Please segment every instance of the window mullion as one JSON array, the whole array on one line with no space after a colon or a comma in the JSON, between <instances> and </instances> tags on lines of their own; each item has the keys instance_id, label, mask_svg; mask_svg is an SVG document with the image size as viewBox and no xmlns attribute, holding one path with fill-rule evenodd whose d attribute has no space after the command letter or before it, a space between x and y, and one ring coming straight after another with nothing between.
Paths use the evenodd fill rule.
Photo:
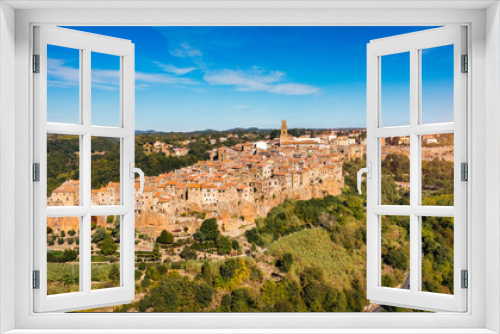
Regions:
<instances>
[{"instance_id":1,"label":"window mullion","mask_svg":"<svg viewBox=\"0 0 500 334\"><path fill-rule=\"evenodd\" d=\"M88 130L82 137L82 146L80 172L81 176L80 186L81 186L82 204L86 210L86 214L82 217L82 229L80 247L80 285L83 291L90 294L91 290L91 215L90 211L91 203L91 134L90 130L91 124L91 52L89 48L85 48L82 52L81 81L80 87L81 91L80 97L82 121L83 126Z\"/></svg>"},{"instance_id":2,"label":"window mullion","mask_svg":"<svg viewBox=\"0 0 500 334\"><path fill-rule=\"evenodd\" d=\"M419 136L414 132L419 123L420 87L419 77L420 78L419 49L410 49L410 126L411 130L410 135L410 206L411 210L410 219L410 290L413 294L419 290L420 265L421 249L419 239L419 218L412 210L416 205L420 204L419 196L420 188L420 162Z\"/></svg>"}]
</instances>

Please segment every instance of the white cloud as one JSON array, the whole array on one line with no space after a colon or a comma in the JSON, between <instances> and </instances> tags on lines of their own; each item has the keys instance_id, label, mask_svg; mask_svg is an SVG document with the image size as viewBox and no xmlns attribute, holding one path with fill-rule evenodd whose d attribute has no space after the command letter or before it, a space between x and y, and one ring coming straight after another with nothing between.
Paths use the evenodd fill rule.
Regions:
<instances>
[{"instance_id":1,"label":"white cloud","mask_svg":"<svg viewBox=\"0 0 500 334\"><path fill-rule=\"evenodd\" d=\"M235 109L246 109L250 107L246 105L238 105L233 107Z\"/></svg>"},{"instance_id":2,"label":"white cloud","mask_svg":"<svg viewBox=\"0 0 500 334\"><path fill-rule=\"evenodd\" d=\"M52 87L67 88L79 86L79 70L65 64L64 60L56 59L49 59L47 67L48 77L48 85ZM199 83L188 78L183 78L166 74L147 73L135 71L135 75L137 84L139 88L144 88L148 86L147 84L184 84L191 85ZM92 88L103 90L114 90L119 89L120 81L120 74L118 70L108 70L94 69L91 74Z\"/></svg>"},{"instance_id":3,"label":"white cloud","mask_svg":"<svg viewBox=\"0 0 500 334\"><path fill-rule=\"evenodd\" d=\"M291 95L307 95L319 93L319 88L313 86L302 84L288 83L284 83L286 84L279 84L274 86L270 91L271 92L276 94Z\"/></svg>"},{"instance_id":4,"label":"white cloud","mask_svg":"<svg viewBox=\"0 0 500 334\"><path fill-rule=\"evenodd\" d=\"M181 43L179 47L179 48L176 49L170 52L173 56L184 58L189 57L187 58L200 57L202 56L202 52L190 46L189 44L185 43Z\"/></svg>"},{"instance_id":5,"label":"white cloud","mask_svg":"<svg viewBox=\"0 0 500 334\"><path fill-rule=\"evenodd\" d=\"M169 84L186 84L190 85L197 84L199 83L191 79L174 76L163 74L148 73L140 72L135 72L136 81L148 83Z\"/></svg>"},{"instance_id":6,"label":"white cloud","mask_svg":"<svg viewBox=\"0 0 500 334\"><path fill-rule=\"evenodd\" d=\"M165 71L176 75L184 75L193 71L196 70L196 67L188 67L182 68L167 64L163 64L159 62L153 62L156 64Z\"/></svg>"},{"instance_id":7,"label":"white cloud","mask_svg":"<svg viewBox=\"0 0 500 334\"><path fill-rule=\"evenodd\" d=\"M227 69L214 71L209 71L205 73L204 80L211 85L227 85L236 86L236 89L240 91L264 91L275 94L290 95L307 95L319 93L319 88L310 85L291 83L280 83L285 76L285 73L278 71L268 71L254 66L251 70L231 70Z\"/></svg>"},{"instance_id":8,"label":"white cloud","mask_svg":"<svg viewBox=\"0 0 500 334\"><path fill-rule=\"evenodd\" d=\"M79 86L79 70L65 65L64 60L58 59L48 59L47 63L48 85L54 87L62 87Z\"/></svg>"},{"instance_id":9,"label":"white cloud","mask_svg":"<svg viewBox=\"0 0 500 334\"><path fill-rule=\"evenodd\" d=\"M239 91L264 91L269 89L269 84L279 82L284 75L284 73L277 71L266 71L258 68L254 68L248 71L238 70L231 70L227 69L214 71L209 71L205 74L204 79L206 82L212 85L235 85Z\"/></svg>"}]
</instances>

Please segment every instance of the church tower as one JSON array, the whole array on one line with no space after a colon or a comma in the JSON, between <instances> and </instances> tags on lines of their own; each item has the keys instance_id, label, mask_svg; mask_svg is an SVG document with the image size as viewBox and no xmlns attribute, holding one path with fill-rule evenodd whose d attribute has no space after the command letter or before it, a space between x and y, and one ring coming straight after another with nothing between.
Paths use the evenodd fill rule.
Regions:
<instances>
[{"instance_id":1,"label":"church tower","mask_svg":"<svg viewBox=\"0 0 500 334\"><path fill-rule=\"evenodd\" d=\"M281 128L280 145L282 141L284 141L288 140L287 123L287 121L286 120L282 120L281 123Z\"/></svg>"}]
</instances>

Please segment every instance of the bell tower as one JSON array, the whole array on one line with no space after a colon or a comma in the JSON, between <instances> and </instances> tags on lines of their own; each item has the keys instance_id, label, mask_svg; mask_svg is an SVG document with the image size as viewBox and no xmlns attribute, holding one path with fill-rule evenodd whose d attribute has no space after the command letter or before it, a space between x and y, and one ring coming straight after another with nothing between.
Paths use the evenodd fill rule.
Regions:
<instances>
[{"instance_id":1,"label":"bell tower","mask_svg":"<svg viewBox=\"0 0 500 334\"><path fill-rule=\"evenodd\" d=\"M281 123L281 128L280 143L285 140L285 141L288 140L287 122L286 120L282 120Z\"/></svg>"}]
</instances>

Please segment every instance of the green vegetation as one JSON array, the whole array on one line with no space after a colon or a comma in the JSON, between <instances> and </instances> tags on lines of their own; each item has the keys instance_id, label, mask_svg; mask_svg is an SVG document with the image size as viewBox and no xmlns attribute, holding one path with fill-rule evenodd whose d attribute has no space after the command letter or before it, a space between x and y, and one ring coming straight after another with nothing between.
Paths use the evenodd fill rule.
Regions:
<instances>
[{"instance_id":1,"label":"green vegetation","mask_svg":"<svg viewBox=\"0 0 500 334\"><path fill-rule=\"evenodd\" d=\"M344 175L344 187L340 195L302 201L289 199L272 209L266 217L256 219L254 227L237 239L225 236L220 232L217 218L207 219L195 211L189 215L204 219L199 229L190 238L188 234L177 239L165 229L156 240L144 234L136 234L143 244L156 241L151 251L136 251L137 264L135 276L138 301L128 305L116 307L114 311L171 312L338 312L365 311L368 304L366 297L366 200L356 192L356 172L367 164L363 158L343 163ZM444 217L423 217L422 222L423 256L422 277L423 290L444 293L453 293L453 219ZM180 144L187 138L177 134L163 136L141 135L137 143L138 165L150 175L160 174L207 158L206 151L214 147L200 137L194 143ZM409 267L409 221L407 217L383 216L382 221L382 285L390 287L399 287L404 283ZM99 288L115 286L119 280L118 246L120 221L118 217L109 216L106 229L93 220L93 248L92 263L92 287ZM451 164L443 160L433 160L422 163L424 188L423 205L453 205L453 178ZM409 204L409 192L402 183L408 182L409 162L406 156L389 154L382 164L382 201L386 204ZM49 293L78 291L78 254L76 250L48 251L49 267ZM157 139L181 147L188 147L191 153L186 157L167 157L162 153L145 154L141 145ZM113 168L109 160L117 143L101 140L93 146L94 151L106 153L93 155L93 161L103 168ZM47 229L49 245L56 242L66 245L70 240ZM110 173L106 178L97 178L96 185L101 186L114 178ZM403 309L386 307L387 311L409 311ZM66 147L67 152L75 152L74 148ZM67 157L64 163L72 163Z\"/></svg>"},{"instance_id":2,"label":"green vegetation","mask_svg":"<svg viewBox=\"0 0 500 334\"><path fill-rule=\"evenodd\" d=\"M163 229L159 237L157 237L156 242L162 244L172 244L174 241L174 235L169 232Z\"/></svg>"}]
</instances>

